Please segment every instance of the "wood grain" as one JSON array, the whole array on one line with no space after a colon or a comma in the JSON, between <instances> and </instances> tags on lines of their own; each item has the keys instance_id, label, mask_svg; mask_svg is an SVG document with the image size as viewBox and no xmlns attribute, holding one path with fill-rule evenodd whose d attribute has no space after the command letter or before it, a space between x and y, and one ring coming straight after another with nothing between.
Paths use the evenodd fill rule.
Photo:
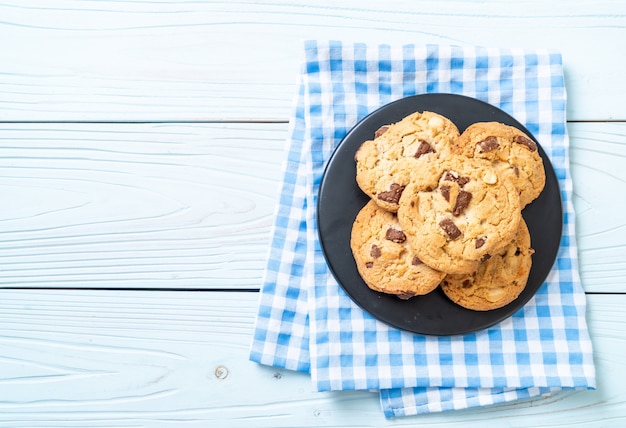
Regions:
<instances>
[{"instance_id":1,"label":"wood grain","mask_svg":"<svg viewBox=\"0 0 626 428\"><path fill-rule=\"evenodd\" d=\"M4 201L0 216L0 286L25 287L174 288L258 288L268 246L269 230L276 201L286 129L286 124L232 124L176 125L141 124L95 125L50 124L46 125L0 125L0 198Z\"/></svg>"},{"instance_id":2,"label":"wood grain","mask_svg":"<svg viewBox=\"0 0 626 428\"><path fill-rule=\"evenodd\" d=\"M376 394L365 392L313 393L307 375L257 365L247 360L256 309L257 293L217 292L91 291L1 290L0 298L0 427L44 427L212 426L218 422L228 427L345 426L412 426L417 423L432 426L467 426L468 422L483 426L592 426L600 416L613 427L626 423L622 410L626 400L626 392L616 378L623 378L626 362L622 357L626 344L626 313L622 310L626 296L589 296L588 317L594 343L599 383L597 391L569 392L508 405L388 421L384 421Z\"/></svg>"},{"instance_id":3,"label":"wood grain","mask_svg":"<svg viewBox=\"0 0 626 428\"><path fill-rule=\"evenodd\" d=\"M258 120L287 120L293 95L302 39L337 39L381 43L433 43L506 47L553 47L563 52L569 97L568 116L576 120L626 120L626 107L614 90L621 87L623 76L622 52L626 51L626 4L622 2L570 0L550 1L528 0L512 3L495 0L481 1L388 1L384 6L375 1L330 0L298 2L266 1L221 2L217 1L115 1L63 0L52 3L44 0L11 0L0 3L0 40L6 41L0 51L0 121L123 121Z\"/></svg>"},{"instance_id":4,"label":"wood grain","mask_svg":"<svg viewBox=\"0 0 626 428\"><path fill-rule=\"evenodd\" d=\"M259 288L262 278L273 212L276 202L287 124L0 124L0 197L5 202L0 213L0 287L122 288ZM626 292L623 279L626 268L622 255L626 246L626 221L614 204L626 191L626 184L621 173L626 152L626 124L618 123L570 123L572 171L583 284L587 292Z\"/></svg>"},{"instance_id":5,"label":"wood grain","mask_svg":"<svg viewBox=\"0 0 626 428\"><path fill-rule=\"evenodd\" d=\"M623 205L626 201L623 196L626 192L626 181L624 173L624 167L626 160L626 123L582 124L569 124L571 139L570 161L574 188L574 202L577 219L577 233L582 277L584 286L587 291L615 292L625 292L626 262L626 219L623 214Z\"/></svg>"}]
</instances>

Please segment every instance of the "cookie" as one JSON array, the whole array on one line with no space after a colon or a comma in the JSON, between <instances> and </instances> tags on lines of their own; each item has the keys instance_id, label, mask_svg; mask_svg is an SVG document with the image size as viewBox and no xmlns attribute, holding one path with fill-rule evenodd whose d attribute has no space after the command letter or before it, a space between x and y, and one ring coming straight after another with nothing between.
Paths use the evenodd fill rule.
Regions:
<instances>
[{"instance_id":1,"label":"cookie","mask_svg":"<svg viewBox=\"0 0 626 428\"><path fill-rule=\"evenodd\" d=\"M517 128L496 122L480 122L471 125L463 132L457 142L456 149L460 153L468 157L484 159L493 162L495 166L499 168L503 175L510 177L517 188L520 198L521 209L537 198L545 186L546 177L542 159L539 154L537 144L524 133Z\"/></svg>"},{"instance_id":2,"label":"cookie","mask_svg":"<svg viewBox=\"0 0 626 428\"><path fill-rule=\"evenodd\" d=\"M377 203L381 208L393 212L397 212L400 195L409 182L414 171L429 168L433 161L444 156L452 150L452 146L459 136L459 132L456 126L444 116L431 112L426 111L414 113L393 124L382 127L377 131L373 140L368 140L361 145L355 154L356 168L356 180L361 190Z\"/></svg>"},{"instance_id":3,"label":"cookie","mask_svg":"<svg viewBox=\"0 0 626 428\"><path fill-rule=\"evenodd\" d=\"M371 199L361 210L354 221L351 236L351 247L356 263L358 271L366 284L372 289L383 293L394 294L404 299L429 293L437 287L445 275L423 264L415 255L406 241L406 234L402 231L395 214L382 209Z\"/></svg>"},{"instance_id":4,"label":"cookie","mask_svg":"<svg viewBox=\"0 0 626 428\"><path fill-rule=\"evenodd\" d=\"M478 267L481 260L495 253L509 243L515 236L521 217L518 194L512 181L506 178L486 160L472 159L461 156L451 156L440 162L436 174L425 171L406 188L399 201L398 219L401 226L407 233L407 240L419 258L425 263L438 271L460 274L474 272Z\"/></svg>"},{"instance_id":5,"label":"cookie","mask_svg":"<svg viewBox=\"0 0 626 428\"><path fill-rule=\"evenodd\" d=\"M526 224L522 219L515 239L499 253L480 264L476 272L464 275L447 275L442 282L441 287L443 291L452 301L465 308L478 311L485 311L500 308L515 300L525 288L529 275L532 263L532 255L534 251L531 247L531 238Z\"/></svg>"}]
</instances>

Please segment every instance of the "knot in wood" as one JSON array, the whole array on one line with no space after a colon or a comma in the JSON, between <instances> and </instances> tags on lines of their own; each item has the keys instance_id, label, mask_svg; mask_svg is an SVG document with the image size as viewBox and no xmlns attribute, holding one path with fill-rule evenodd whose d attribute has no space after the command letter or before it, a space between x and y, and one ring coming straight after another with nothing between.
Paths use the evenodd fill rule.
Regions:
<instances>
[{"instance_id":1,"label":"knot in wood","mask_svg":"<svg viewBox=\"0 0 626 428\"><path fill-rule=\"evenodd\" d=\"M228 376L229 372L227 368L223 366L218 366L215 370L214 375L215 373L216 378L220 379L224 379Z\"/></svg>"}]
</instances>

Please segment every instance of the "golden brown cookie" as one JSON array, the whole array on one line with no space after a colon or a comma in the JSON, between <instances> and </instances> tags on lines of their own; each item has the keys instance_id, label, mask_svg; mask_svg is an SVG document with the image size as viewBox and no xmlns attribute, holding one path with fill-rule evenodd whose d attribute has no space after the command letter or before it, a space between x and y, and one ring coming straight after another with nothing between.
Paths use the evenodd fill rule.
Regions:
<instances>
[{"instance_id":1,"label":"golden brown cookie","mask_svg":"<svg viewBox=\"0 0 626 428\"><path fill-rule=\"evenodd\" d=\"M545 185L546 176L542 160L538 152L537 144L525 134L517 128L496 122L479 122L470 126L463 132L458 140L456 148L460 153L468 157L485 159L492 162L501 170L502 174L512 179L520 195L520 207L524 207L538 197Z\"/></svg>"},{"instance_id":2,"label":"golden brown cookie","mask_svg":"<svg viewBox=\"0 0 626 428\"><path fill-rule=\"evenodd\" d=\"M518 194L511 180L506 178L488 161L457 156L449 156L445 161L441 161L435 174L425 171L406 188L399 201L398 219L401 226L406 232L408 242L420 259L426 264L437 270L448 273L470 273L476 270L481 260L497 252L511 241L516 234L521 216Z\"/></svg>"},{"instance_id":3,"label":"golden brown cookie","mask_svg":"<svg viewBox=\"0 0 626 428\"><path fill-rule=\"evenodd\" d=\"M358 270L364 281L371 289L385 293L392 294L404 299L428 293L435 289L443 278L445 274L434 270L422 263L415 255L406 241L406 236L398 223L396 215L380 208L375 202L370 200L358 214L353 225L351 237L351 246Z\"/></svg>"},{"instance_id":4,"label":"golden brown cookie","mask_svg":"<svg viewBox=\"0 0 626 428\"><path fill-rule=\"evenodd\" d=\"M515 239L499 253L480 264L477 271L471 274L459 275L447 275L441 285L443 291L452 301L468 309L482 311L496 309L504 306L516 299L525 288L532 264L532 255L534 251L531 247L531 238L526 224L522 219Z\"/></svg>"},{"instance_id":5,"label":"golden brown cookie","mask_svg":"<svg viewBox=\"0 0 626 428\"><path fill-rule=\"evenodd\" d=\"M355 155L356 167L356 179L360 188L381 207L392 212L397 212L399 198L406 185L410 182L412 173L417 170L428 168L438 158L444 156L452 150L452 146L459 136L458 128L444 116L427 111L414 113L393 124L383 127L377 131L374 139L364 142L357 151Z\"/></svg>"}]
</instances>

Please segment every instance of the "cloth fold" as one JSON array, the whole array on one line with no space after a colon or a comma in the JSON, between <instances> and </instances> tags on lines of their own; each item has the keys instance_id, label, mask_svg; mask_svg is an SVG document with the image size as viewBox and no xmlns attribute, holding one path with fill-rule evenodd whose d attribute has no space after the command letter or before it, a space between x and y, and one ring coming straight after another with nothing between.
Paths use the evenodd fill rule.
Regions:
<instances>
[{"instance_id":1,"label":"cloth fold","mask_svg":"<svg viewBox=\"0 0 626 428\"><path fill-rule=\"evenodd\" d=\"M432 45L372 45L331 41L306 41L287 142L287 157L272 233L271 249L263 282L250 359L258 363L310 373L315 390L380 390L381 407L388 418L505 402L566 389L595 389L592 348L585 319L585 296L579 279L566 124L566 94L560 53L548 50L524 50ZM335 281L325 261L317 235L316 222L317 192L326 163L342 137L364 116L393 100L421 93L454 93L480 99L504 110L525 126L539 141L551 161L559 181L564 213L563 233L556 262L534 298L511 317L490 328L470 334L442 337L414 334L385 325L358 307Z\"/></svg>"}]
</instances>

